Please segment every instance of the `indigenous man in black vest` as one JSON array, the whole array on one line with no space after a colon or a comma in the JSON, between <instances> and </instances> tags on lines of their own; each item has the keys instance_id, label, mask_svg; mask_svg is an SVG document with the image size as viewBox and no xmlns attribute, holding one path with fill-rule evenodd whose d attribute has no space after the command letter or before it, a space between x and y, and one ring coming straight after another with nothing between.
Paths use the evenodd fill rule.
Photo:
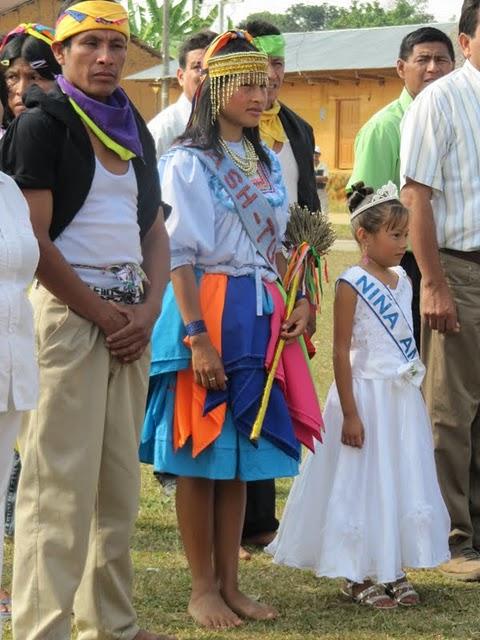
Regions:
<instances>
[{"instance_id":1,"label":"indigenous man in black vest","mask_svg":"<svg viewBox=\"0 0 480 640\"><path fill-rule=\"evenodd\" d=\"M314 170L313 159L315 144L312 126L277 99L283 82L285 70L285 40L279 29L270 23L260 20L244 21L239 27L249 32L254 37L254 44L269 56L269 80L267 109L263 114L260 123L260 132L263 141L276 152L282 168L289 204L296 202L312 211L316 211L320 209ZM247 483L247 504L243 539L245 543L265 545L272 540L278 527L278 521L275 516L275 482L271 480ZM241 549L241 557L249 558L248 554Z\"/></svg>"},{"instance_id":2,"label":"indigenous man in black vest","mask_svg":"<svg viewBox=\"0 0 480 640\"><path fill-rule=\"evenodd\" d=\"M18 640L70 639L73 610L79 639L94 638L136 640L167 640L162 636L139 629L132 603L132 570L129 546L138 506L140 473L138 457L139 432L144 416L150 361L149 344L152 327L157 317L169 271L168 238L165 231L154 144L143 120L119 86L129 35L127 11L113 0L66 2L59 17L52 49L63 71L49 95L33 86L26 98L27 110L16 119L4 140L1 159L4 170L13 175L29 203L32 223L40 248L40 260L32 293L40 373L40 401L24 428L20 443L23 468L18 497L13 586L13 633Z\"/></svg>"}]
</instances>

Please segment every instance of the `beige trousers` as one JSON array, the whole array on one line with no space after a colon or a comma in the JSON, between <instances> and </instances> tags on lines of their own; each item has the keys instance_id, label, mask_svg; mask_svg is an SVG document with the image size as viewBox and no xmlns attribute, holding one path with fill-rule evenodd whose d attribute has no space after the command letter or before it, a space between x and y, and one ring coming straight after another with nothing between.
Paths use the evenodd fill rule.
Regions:
<instances>
[{"instance_id":1,"label":"beige trousers","mask_svg":"<svg viewBox=\"0 0 480 640\"><path fill-rule=\"evenodd\" d=\"M72 611L74 611L79 640L132 640L138 631L132 600L132 570L129 545L138 507L140 473L138 457L139 434L144 414L148 381L149 353L133 364L122 365L110 355L104 344L104 337L97 327L74 313L41 286L32 291L40 372L40 397L38 409L30 413L23 426L20 441L22 471L18 494L13 586L13 632L15 640L68 640L71 636Z\"/></svg>"},{"instance_id":2,"label":"beige trousers","mask_svg":"<svg viewBox=\"0 0 480 640\"><path fill-rule=\"evenodd\" d=\"M452 523L450 541L453 555L462 549L474 547L480 548L480 265L441 252L441 260L456 304L461 330L459 334L443 335L422 326L422 355L428 369L424 384L425 398L432 420L438 478Z\"/></svg>"}]
</instances>

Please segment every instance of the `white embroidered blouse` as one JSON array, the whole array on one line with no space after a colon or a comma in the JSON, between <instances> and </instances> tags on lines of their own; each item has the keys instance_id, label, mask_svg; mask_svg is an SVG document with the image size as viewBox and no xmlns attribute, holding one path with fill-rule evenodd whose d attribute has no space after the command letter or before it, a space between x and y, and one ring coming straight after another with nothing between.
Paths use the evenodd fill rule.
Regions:
<instances>
[{"instance_id":1,"label":"white embroidered blouse","mask_svg":"<svg viewBox=\"0 0 480 640\"><path fill-rule=\"evenodd\" d=\"M204 271L237 276L251 274L259 267L262 277L273 281L276 277L252 243L236 211L233 201L221 184L217 177L209 172L199 159L188 152L178 149L162 158L159 164L163 199L172 206L172 211L165 225L170 237L172 270L187 264L198 267ZM288 204L280 166L275 154L267 150L271 161L271 172L263 171L261 167L253 180L275 211L278 233L278 250L280 251L288 217ZM242 143L228 143L238 155L243 151Z\"/></svg>"},{"instance_id":2,"label":"white embroidered blouse","mask_svg":"<svg viewBox=\"0 0 480 640\"><path fill-rule=\"evenodd\" d=\"M9 398L13 403L13 408L17 410L27 410L35 407L38 393L38 373L36 359L32 308L27 296L27 289L31 283L36 269L39 257L38 245L30 223L28 206L21 192L11 178L0 172L0 412L9 410Z\"/></svg>"}]
</instances>

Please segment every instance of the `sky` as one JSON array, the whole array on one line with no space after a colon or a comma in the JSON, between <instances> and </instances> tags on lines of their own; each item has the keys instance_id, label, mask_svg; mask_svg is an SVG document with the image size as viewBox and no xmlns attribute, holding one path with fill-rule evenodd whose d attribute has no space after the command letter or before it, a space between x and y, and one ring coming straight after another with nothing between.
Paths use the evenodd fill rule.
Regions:
<instances>
[{"instance_id":1,"label":"sky","mask_svg":"<svg viewBox=\"0 0 480 640\"><path fill-rule=\"evenodd\" d=\"M237 22L251 13L264 10L266 7L266 3L255 0L227 0L227 7L224 13L231 18L233 22ZM440 22L449 21L454 15L458 18L463 0L428 0L428 11L435 16L436 20ZM277 13L282 13L291 5L301 1L306 4L318 4L320 0L275 0L269 6L267 2L268 9ZM352 0L323 0L337 6L350 6ZM392 0L381 0L381 4L385 6L393 4ZM211 6L216 3L215 0L206 0L205 4Z\"/></svg>"}]
</instances>

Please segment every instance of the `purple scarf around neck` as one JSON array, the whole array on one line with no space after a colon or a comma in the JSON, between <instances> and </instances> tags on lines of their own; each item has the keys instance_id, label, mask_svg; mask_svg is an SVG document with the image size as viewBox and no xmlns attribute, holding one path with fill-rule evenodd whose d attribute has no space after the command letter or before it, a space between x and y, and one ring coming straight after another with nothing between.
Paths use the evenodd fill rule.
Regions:
<instances>
[{"instance_id":1,"label":"purple scarf around neck","mask_svg":"<svg viewBox=\"0 0 480 640\"><path fill-rule=\"evenodd\" d=\"M139 157L143 157L143 150L135 117L126 93L120 87L115 90L106 103L98 101L88 96L67 80L63 75L58 75L56 80L62 92L74 101L103 132L117 143L124 147Z\"/></svg>"}]
</instances>

